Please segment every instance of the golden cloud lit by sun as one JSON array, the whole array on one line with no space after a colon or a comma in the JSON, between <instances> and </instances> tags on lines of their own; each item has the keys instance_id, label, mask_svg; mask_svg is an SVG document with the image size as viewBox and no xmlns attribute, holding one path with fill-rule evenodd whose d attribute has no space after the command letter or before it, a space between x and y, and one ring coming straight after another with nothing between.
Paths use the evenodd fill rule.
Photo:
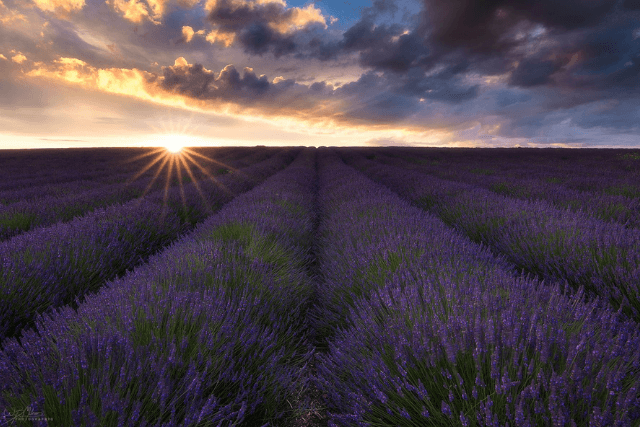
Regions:
<instances>
[{"instance_id":1,"label":"golden cloud lit by sun","mask_svg":"<svg viewBox=\"0 0 640 427\"><path fill-rule=\"evenodd\" d=\"M59 17L63 17L73 12L76 12L82 9L85 5L85 0L32 0L38 8L43 11L56 13Z\"/></svg>"},{"instance_id":2,"label":"golden cloud lit by sun","mask_svg":"<svg viewBox=\"0 0 640 427\"><path fill-rule=\"evenodd\" d=\"M139 0L108 0L105 2L109 5L125 19L138 24L146 20L148 20L156 24L160 23L159 19L161 16L156 15L156 11L163 10L159 3L155 2L151 5Z\"/></svg>"},{"instance_id":3,"label":"golden cloud lit by sun","mask_svg":"<svg viewBox=\"0 0 640 427\"><path fill-rule=\"evenodd\" d=\"M313 99L299 96L300 92L295 91L283 97L274 107L267 99L261 104L244 105L221 99L199 99L168 90L162 86L163 76L136 69L112 68L102 69L94 67L76 58L60 58L52 63L33 62L32 69L23 74L28 78L45 78L104 93L128 96L158 105L169 106L200 113L214 113L237 118L245 122L264 122L290 132L302 134L341 136L348 139L369 140L389 138L429 142L450 137L448 132L404 125L386 124L376 124L354 121L340 112L346 108L342 99ZM192 67L184 57L180 57L175 60L173 67L183 70ZM206 73L213 73L219 80L229 67L225 67L219 74L205 69ZM171 147L189 145L189 141L181 143L170 142ZM156 141L152 144L164 146L168 145Z\"/></svg>"},{"instance_id":4,"label":"golden cloud lit by sun","mask_svg":"<svg viewBox=\"0 0 640 427\"><path fill-rule=\"evenodd\" d=\"M283 34L291 32L305 27L313 23L317 23L322 24L323 28L327 28L326 20L322 14L321 10L316 8L314 4L310 4L303 8L294 7L288 10L286 15L286 19L278 22L273 22L269 23L270 27Z\"/></svg>"},{"instance_id":5,"label":"golden cloud lit by sun","mask_svg":"<svg viewBox=\"0 0 640 427\"><path fill-rule=\"evenodd\" d=\"M15 10L10 9L4 4L2 0L0 0L0 22L4 25L9 25L14 23L23 22L27 21L26 16L22 14Z\"/></svg>"},{"instance_id":6,"label":"golden cloud lit by sun","mask_svg":"<svg viewBox=\"0 0 640 427\"><path fill-rule=\"evenodd\" d=\"M224 32L217 29L213 29L207 34L205 39L211 44L218 43L224 46L224 47L228 47L232 45L235 40L235 34L231 32Z\"/></svg>"},{"instance_id":7,"label":"golden cloud lit by sun","mask_svg":"<svg viewBox=\"0 0 640 427\"><path fill-rule=\"evenodd\" d=\"M191 42L195 34L196 35L204 35L205 31L204 30L194 31L193 27L187 26L183 26L182 28L182 32L183 40L187 43Z\"/></svg>"},{"instance_id":8,"label":"golden cloud lit by sun","mask_svg":"<svg viewBox=\"0 0 640 427\"><path fill-rule=\"evenodd\" d=\"M27 60L26 56L25 56L21 53L18 52L17 54L11 57L12 61L18 64L21 64Z\"/></svg>"}]
</instances>

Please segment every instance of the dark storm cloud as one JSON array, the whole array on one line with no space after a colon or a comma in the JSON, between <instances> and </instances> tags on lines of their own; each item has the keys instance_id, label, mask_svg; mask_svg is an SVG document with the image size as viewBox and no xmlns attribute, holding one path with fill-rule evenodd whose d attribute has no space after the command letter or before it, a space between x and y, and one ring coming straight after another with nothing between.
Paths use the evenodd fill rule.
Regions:
<instances>
[{"instance_id":1,"label":"dark storm cloud","mask_svg":"<svg viewBox=\"0 0 640 427\"><path fill-rule=\"evenodd\" d=\"M513 41L503 40L503 35L523 21L534 22L561 30L574 30L580 28L591 27L605 20L608 14L613 11L617 2L609 0L540 0L536 1L522 0L489 0L480 2L475 0L454 0L446 2L435 0L424 0L424 11L422 33L430 35L433 40L446 46L461 47L486 52L492 49L508 49L513 46Z\"/></svg>"},{"instance_id":2,"label":"dark storm cloud","mask_svg":"<svg viewBox=\"0 0 640 427\"><path fill-rule=\"evenodd\" d=\"M466 69L466 65L461 63L453 66L447 67L440 71L431 75L425 75L423 71L417 68L414 69L401 79L401 84L397 89L407 96L437 100L457 104L475 98L478 94L479 85L468 85L464 83L457 77L459 73Z\"/></svg>"},{"instance_id":3,"label":"dark storm cloud","mask_svg":"<svg viewBox=\"0 0 640 427\"><path fill-rule=\"evenodd\" d=\"M520 63L518 67L512 72L509 82L512 86L531 87L546 84L550 82L550 76L560 69L560 65L552 61L533 58L531 59L527 59Z\"/></svg>"},{"instance_id":4,"label":"dark storm cloud","mask_svg":"<svg viewBox=\"0 0 640 427\"><path fill-rule=\"evenodd\" d=\"M361 21L345 32L342 42L336 46L344 51L357 51L360 55L360 64L366 67L397 72L406 72L411 68L429 63L429 56L430 50L421 38L414 33L409 32L405 35L405 31L400 25L388 26L377 26L371 21Z\"/></svg>"},{"instance_id":5,"label":"dark storm cloud","mask_svg":"<svg viewBox=\"0 0 640 427\"><path fill-rule=\"evenodd\" d=\"M364 122L364 123L387 124L400 122L413 116L417 110L418 102L414 99L388 92L374 92L370 94L364 94L358 103L354 103L344 112L345 116L350 122L359 123Z\"/></svg>"},{"instance_id":6,"label":"dark storm cloud","mask_svg":"<svg viewBox=\"0 0 640 427\"><path fill-rule=\"evenodd\" d=\"M298 47L295 40L296 32L311 32L314 28L325 27L324 20L320 15L320 11L312 8L303 9L297 8L287 8L284 4L276 2L264 3L245 2L232 0L216 0L208 15L208 20L217 29L228 34L235 34L236 38L247 53L258 55L270 52L277 58L283 55L294 53Z\"/></svg>"},{"instance_id":7,"label":"dark storm cloud","mask_svg":"<svg viewBox=\"0 0 640 427\"><path fill-rule=\"evenodd\" d=\"M591 71L597 73L609 71L614 71L628 61L632 60L640 54L640 43L634 41L633 32L636 27L640 26L640 22L636 22L625 25L607 28L602 31L595 31L591 33L585 38L584 44L579 48L584 58L581 62L581 68L585 71Z\"/></svg>"},{"instance_id":8,"label":"dark storm cloud","mask_svg":"<svg viewBox=\"0 0 640 427\"><path fill-rule=\"evenodd\" d=\"M164 67L163 72L164 78L161 84L164 89L169 90L195 98L202 99L220 99L247 103L266 94L270 90L272 85L265 76L259 77L250 69L245 69L242 76L231 64L224 68L217 76L211 71L207 70L200 64L187 65L177 65L170 67Z\"/></svg>"},{"instance_id":9,"label":"dark storm cloud","mask_svg":"<svg viewBox=\"0 0 640 427\"><path fill-rule=\"evenodd\" d=\"M497 106L501 108L508 107L518 103L523 103L532 100L532 95L528 94L518 93L508 90L501 90L496 92L495 97Z\"/></svg>"},{"instance_id":10,"label":"dark storm cloud","mask_svg":"<svg viewBox=\"0 0 640 427\"><path fill-rule=\"evenodd\" d=\"M285 8L281 4L275 3L270 3L262 5L258 7L253 7L248 3L240 5L231 0L218 0L208 16L209 21L219 27L226 31L237 33L246 27L257 22L268 22L280 16L285 12Z\"/></svg>"},{"instance_id":11,"label":"dark storm cloud","mask_svg":"<svg viewBox=\"0 0 640 427\"><path fill-rule=\"evenodd\" d=\"M640 10L640 0L624 0L623 3L623 7L627 9L634 10Z\"/></svg>"},{"instance_id":12,"label":"dark storm cloud","mask_svg":"<svg viewBox=\"0 0 640 427\"><path fill-rule=\"evenodd\" d=\"M270 50L276 58L293 52L296 48L296 44L291 36L285 36L274 30L262 22L255 22L250 25L239 33L239 40L244 47L246 52L260 55L265 53Z\"/></svg>"},{"instance_id":13,"label":"dark storm cloud","mask_svg":"<svg viewBox=\"0 0 640 427\"><path fill-rule=\"evenodd\" d=\"M291 79L277 79L272 82L265 76L258 76L250 69L244 69L242 73L230 65L218 73L207 70L200 64L191 65L177 62L175 66L163 68L163 78L160 82L163 89L201 100L222 100L249 107L259 106L264 111L278 111L284 108L298 109L297 114L314 116L320 105L341 105L339 110L323 109L323 115L356 124L387 124L401 122L412 117L418 109L420 102L414 94L408 94L393 90L393 81L387 76L371 72L364 73L358 80L344 85L336 89L329 83L322 81L303 86ZM459 96L450 87L451 95L439 93L433 96L443 98Z\"/></svg>"}]
</instances>

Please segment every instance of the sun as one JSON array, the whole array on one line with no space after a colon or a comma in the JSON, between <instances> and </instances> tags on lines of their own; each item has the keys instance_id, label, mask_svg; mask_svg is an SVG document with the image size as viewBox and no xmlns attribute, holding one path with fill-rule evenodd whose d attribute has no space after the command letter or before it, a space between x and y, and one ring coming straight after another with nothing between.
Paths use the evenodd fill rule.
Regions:
<instances>
[{"instance_id":1,"label":"sun","mask_svg":"<svg viewBox=\"0 0 640 427\"><path fill-rule=\"evenodd\" d=\"M181 144L177 143L173 143L169 144L166 144L165 147L169 152L176 154L180 152L183 148L183 146Z\"/></svg>"},{"instance_id":2,"label":"sun","mask_svg":"<svg viewBox=\"0 0 640 427\"><path fill-rule=\"evenodd\" d=\"M160 145L164 147L169 153L177 154L181 152L185 146L186 141L187 143L187 138L185 135L173 134L162 135L159 139Z\"/></svg>"}]
</instances>

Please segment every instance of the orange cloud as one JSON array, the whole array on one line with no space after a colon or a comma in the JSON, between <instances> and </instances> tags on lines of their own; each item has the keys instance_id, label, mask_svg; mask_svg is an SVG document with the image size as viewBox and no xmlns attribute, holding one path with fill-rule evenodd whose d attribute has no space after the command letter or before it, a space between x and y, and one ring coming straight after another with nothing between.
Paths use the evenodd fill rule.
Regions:
<instances>
[{"instance_id":1,"label":"orange cloud","mask_svg":"<svg viewBox=\"0 0 640 427\"><path fill-rule=\"evenodd\" d=\"M27 60L26 55L25 57L22 53L18 53L11 58L13 62L20 64Z\"/></svg>"},{"instance_id":2,"label":"orange cloud","mask_svg":"<svg viewBox=\"0 0 640 427\"><path fill-rule=\"evenodd\" d=\"M192 40L195 33L192 27L188 26L183 26L182 29L182 35L185 42L188 43Z\"/></svg>"},{"instance_id":3,"label":"orange cloud","mask_svg":"<svg viewBox=\"0 0 640 427\"><path fill-rule=\"evenodd\" d=\"M244 27L257 19L263 22L276 32L282 35L287 35L312 24L319 24L327 28L326 18L322 15L322 11L311 4L303 8L299 7L287 8L286 2L282 0L208 0L204 9L213 16L210 20L214 26L214 30L206 36L211 43L221 42L226 46L231 45L239 31ZM335 18L329 17L331 23L335 22Z\"/></svg>"},{"instance_id":4,"label":"orange cloud","mask_svg":"<svg viewBox=\"0 0 640 427\"><path fill-rule=\"evenodd\" d=\"M25 74L30 77L43 77L73 84L88 89L123 95L133 96L137 98L148 100L155 100L151 92L152 86L149 81L154 79L155 75L136 69L119 69L115 68L101 69L96 68L79 59L62 57L51 64L35 63L35 68Z\"/></svg>"},{"instance_id":5,"label":"orange cloud","mask_svg":"<svg viewBox=\"0 0 640 427\"><path fill-rule=\"evenodd\" d=\"M0 22L4 25L9 25L16 22L21 21L26 22L27 20L25 16L17 11L9 9L4 3L0 0Z\"/></svg>"},{"instance_id":6,"label":"orange cloud","mask_svg":"<svg viewBox=\"0 0 640 427\"><path fill-rule=\"evenodd\" d=\"M183 57L178 57L172 66L163 68L163 74L156 74L137 69L97 68L75 58L61 58L48 64L40 62L33 63L33 68L24 75L29 78L44 78L94 91L131 97L156 104L175 107L196 112L209 112L237 117L246 121L271 123L293 131L317 134L350 133L362 137L366 134L372 138L396 132L406 138L425 133L425 127L394 123L377 123L360 119L349 114L350 102L346 97L333 97L330 84L320 88L300 84L277 77L272 83L263 76L258 76L248 67L241 74L230 64L218 73L208 70L198 64L191 64Z\"/></svg>"},{"instance_id":7,"label":"orange cloud","mask_svg":"<svg viewBox=\"0 0 640 427\"><path fill-rule=\"evenodd\" d=\"M235 39L235 34L231 32L224 32L218 29L214 29L207 34L205 39L212 44L216 43L222 44L224 47L228 47L232 45Z\"/></svg>"},{"instance_id":8,"label":"orange cloud","mask_svg":"<svg viewBox=\"0 0 640 427\"><path fill-rule=\"evenodd\" d=\"M269 23L270 27L282 34L286 34L305 27L310 24L317 23L322 24L325 29L327 28L326 21L320 9L315 8L314 4L310 4L304 8L295 7L287 10L287 12L283 15L281 20Z\"/></svg>"},{"instance_id":9,"label":"orange cloud","mask_svg":"<svg viewBox=\"0 0 640 427\"><path fill-rule=\"evenodd\" d=\"M173 0L108 0L105 2L124 18L134 23L139 24L147 20L155 24L160 24L169 4ZM200 0L175 0L179 5L185 8L192 8L196 6Z\"/></svg>"},{"instance_id":10,"label":"orange cloud","mask_svg":"<svg viewBox=\"0 0 640 427\"><path fill-rule=\"evenodd\" d=\"M106 3L112 7L116 12L120 14L126 19L134 23L141 23L146 20L149 20L158 25L160 22L150 15L150 8L145 2L137 0L107 0Z\"/></svg>"},{"instance_id":11,"label":"orange cloud","mask_svg":"<svg viewBox=\"0 0 640 427\"><path fill-rule=\"evenodd\" d=\"M52 12L60 17L64 17L73 12L81 10L85 5L85 0L33 0L36 6L40 9L47 12Z\"/></svg>"},{"instance_id":12,"label":"orange cloud","mask_svg":"<svg viewBox=\"0 0 640 427\"><path fill-rule=\"evenodd\" d=\"M204 35L204 30L194 31L192 27L188 26L184 26L183 25L182 30L183 41L187 43L191 42L195 34L196 35Z\"/></svg>"}]
</instances>

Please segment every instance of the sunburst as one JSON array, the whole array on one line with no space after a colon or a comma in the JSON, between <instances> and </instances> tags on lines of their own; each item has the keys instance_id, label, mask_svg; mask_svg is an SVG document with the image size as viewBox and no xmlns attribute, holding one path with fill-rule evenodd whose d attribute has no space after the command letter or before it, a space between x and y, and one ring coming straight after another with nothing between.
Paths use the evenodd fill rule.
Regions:
<instances>
[{"instance_id":1,"label":"sunburst","mask_svg":"<svg viewBox=\"0 0 640 427\"><path fill-rule=\"evenodd\" d=\"M158 181L165 177L164 183L161 187L163 191L163 213L166 212L169 193L172 186L177 185L181 195L183 205L186 207L186 202L184 189L185 185L193 185L206 205L210 206L201 186L203 181L210 181L229 194L229 191L215 176L208 168L212 165L234 172L238 171L231 166L188 147L193 142L198 140L186 132L186 126L176 127L169 121L169 128L150 137L145 143L149 150L128 160L132 162L150 157L149 161L127 182L130 184L141 178L145 174L152 170L153 175L143 192L141 198L154 188Z\"/></svg>"}]
</instances>

